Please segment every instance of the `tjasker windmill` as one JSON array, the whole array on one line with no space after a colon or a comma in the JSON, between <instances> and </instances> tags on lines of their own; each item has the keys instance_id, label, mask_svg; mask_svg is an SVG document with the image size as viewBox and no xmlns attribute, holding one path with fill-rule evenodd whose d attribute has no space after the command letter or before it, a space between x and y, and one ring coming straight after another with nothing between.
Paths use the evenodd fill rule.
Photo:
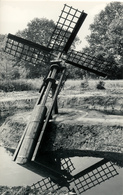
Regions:
<instances>
[{"instance_id":1,"label":"tjasker windmill","mask_svg":"<svg viewBox=\"0 0 123 195\"><path fill-rule=\"evenodd\" d=\"M27 125L16 150L13 159L18 163L31 169L35 167L41 173L41 166L43 166L48 174L46 179L42 180L43 184L39 183L39 187L44 186L46 190L51 188L55 190L64 186L69 187L71 183L73 183L71 189L73 188L75 193L80 194L84 191L91 188L105 180L117 174L117 173L113 166L114 165L107 166L106 164L106 168L102 168L104 173L106 169L109 170L107 174L101 175L98 180L95 173L91 174L90 173L109 162L105 159L83 171L73 176L70 174L74 167L69 159L63 163L61 159L51 157L53 167L46 166L47 162L45 158L45 162L37 161L40 149L42 151L42 140L45 139L44 132L46 131L48 122L51 117L53 109L55 109L55 113L58 113L57 102L57 97L59 93L61 88L65 81L66 63L104 77L112 77L111 70L116 68L115 65L105 61L97 59L96 57L88 55L87 54L70 49L71 46L75 38L87 15L84 11L80 11L69 6L65 4L54 30L47 47L24 39L11 34L8 34L5 51L10 54L18 58L32 63L36 65L40 63L41 67L45 62L46 66L50 64L50 69L48 74L44 80L40 89L40 94L32 113L30 120ZM49 94L52 89L52 101L49 108L46 105L48 98ZM48 177L56 184L52 184L48 178ZM87 174L87 180L83 177ZM32 187L36 188L37 183ZM96 171L99 175L100 170ZM86 182L89 178L90 183ZM113 169L109 169L110 166L114 168ZM66 168L62 167L67 164ZM52 187L57 184L56 188ZM87 184L83 184L79 184L83 182ZM95 176L93 181L92 176ZM107 175L111 172L110 176ZM55 82L57 77L57 83ZM84 180L81 180L82 176ZM96 181L98 183L93 183ZM105 176L105 179L102 177Z\"/></svg>"}]
</instances>

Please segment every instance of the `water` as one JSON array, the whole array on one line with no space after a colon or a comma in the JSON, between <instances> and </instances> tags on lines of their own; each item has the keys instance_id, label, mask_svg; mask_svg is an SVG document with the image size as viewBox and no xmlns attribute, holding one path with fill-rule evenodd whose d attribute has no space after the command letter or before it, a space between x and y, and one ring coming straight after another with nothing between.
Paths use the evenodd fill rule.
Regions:
<instances>
[{"instance_id":1,"label":"water","mask_svg":"<svg viewBox=\"0 0 123 195\"><path fill-rule=\"evenodd\" d=\"M18 186L27 185L31 185L39 180L43 179L42 178L42 177L34 173L19 165L15 163L12 159L12 155L8 152L2 147L0 145L0 185L6 186L4 185L11 186ZM0 120L0 126L5 121L6 117L5 112L4 114L4 118L3 116Z\"/></svg>"},{"instance_id":2,"label":"water","mask_svg":"<svg viewBox=\"0 0 123 195\"><path fill-rule=\"evenodd\" d=\"M13 161L12 160L12 156L7 152L6 151L3 147L0 147L0 179L0 185L14 186L31 185L39 180L43 179L42 178L42 177L32 172L21 166L17 164Z\"/></svg>"},{"instance_id":3,"label":"water","mask_svg":"<svg viewBox=\"0 0 123 195\"><path fill-rule=\"evenodd\" d=\"M2 147L0 147L0 154L1 158L0 163L0 185L14 186L31 185L42 179L42 177L34 173L19 165L12 161L12 156ZM121 169L117 167L116 168L119 173L119 175L112 178L91 189L84 192L83 191L83 195L122 195L123 193L123 168ZM80 157L75 157L71 159L77 169L77 171L84 169L101 160L102 159L97 158L85 157L84 158Z\"/></svg>"},{"instance_id":4,"label":"water","mask_svg":"<svg viewBox=\"0 0 123 195\"><path fill-rule=\"evenodd\" d=\"M119 167L115 165L115 167L117 171L120 174L113 177L108 180L105 180L107 181L101 183L101 184L94 187L89 190L86 191L81 194L86 195L123 195L123 168L119 168ZM95 163L101 160L100 158L87 157L81 158L82 157L78 158L80 157L74 157L72 161L75 163L78 168L78 170L79 170L81 166L84 170L85 169L89 166L90 166Z\"/></svg>"}]
</instances>

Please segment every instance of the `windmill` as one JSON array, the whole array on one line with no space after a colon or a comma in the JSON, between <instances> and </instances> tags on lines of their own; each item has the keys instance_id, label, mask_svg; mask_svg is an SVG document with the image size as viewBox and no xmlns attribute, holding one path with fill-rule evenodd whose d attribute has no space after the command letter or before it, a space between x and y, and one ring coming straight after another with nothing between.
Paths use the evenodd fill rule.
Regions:
<instances>
[{"instance_id":1,"label":"windmill","mask_svg":"<svg viewBox=\"0 0 123 195\"><path fill-rule=\"evenodd\" d=\"M74 66L91 72L103 77L107 76L111 77L111 70L116 68L115 65L97 58L74 50L69 50L75 38L87 15L84 11L79 11L79 10L65 4L54 30L47 47L32 42L16 36L11 34L8 34L5 51L11 55L20 59L27 61L36 65L39 64L50 64L50 69L48 74L44 80L41 86L40 90L40 94L32 113L30 120L27 125L21 138L13 157L13 160L29 169L33 169L36 168L40 173L42 166L46 171L51 179L44 178L43 183L48 184L50 187L55 185L50 183L50 180L58 187L54 188L57 189L62 186L66 186L69 187L69 184L73 182L73 183L80 178L97 167L101 166L106 163L107 163L105 159L99 164L94 166L89 169L74 176L71 175L71 168L74 169L74 166L68 166L62 170L62 165L64 164L61 159L59 159L56 157L51 157L50 159L52 162L53 168L48 163L47 156L43 161L43 156L39 161L40 152L38 151L42 150L42 140L45 139L44 133L46 132L48 122L52 115L53 109L58 113L57 101L57 97L65 81L66 63ZM49 107L46 106L48 99L49 94L52 89L52 101ZM77 188L76 191L80 191L77 183L74 188ZM67 162L71 163L70 159L64 163L68 164ZM88 189L91 187L89 185Z\"/></svg>"}]
</instances>

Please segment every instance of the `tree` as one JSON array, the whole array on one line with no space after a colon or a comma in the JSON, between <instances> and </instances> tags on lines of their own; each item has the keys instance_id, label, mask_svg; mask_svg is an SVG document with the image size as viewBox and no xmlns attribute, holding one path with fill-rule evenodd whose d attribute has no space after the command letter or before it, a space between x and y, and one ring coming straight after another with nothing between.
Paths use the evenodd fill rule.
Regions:
<instances>
[{"instance_id":1,"label":"tree","mask_svg":"<svg viewBox=\"0 0 123 195\"><path fill-rule=\"evenodd\" d=\"M109 52L114 55L114 57L115 61L119 64L123 64L123 11L122 14L114 19L110 25L109 24L109 29L107 33L108 33L109 40L110 42L109 47L110 45L109 49Z\"/></svg>"},{"instance_id":2,"label":"tree","mask_svg":"<svg viewBox=\"0 0 123 195\"><path fill-rule=\"evenodd\" d=\"M47 46L48 43L52 33L55 27L55 22L54 24L53 20L49 20L45 18L40 18L42 19L36 18L35 18L27 24L27 28L21 31L19 31L15 34L18 36L22 36L21 37L31 41L37 43L41 45Z\"/></svg>"},{"instance_id":3,"label":"tree","mask_svg":"<svg viewBox=\"0 0 123 195\"><path fill-rule=\"evenodd\" d=\"M27 28L23 29L25 30L19 31L16 34L16 35L28 40L33 41L31 42L37 43L41 45L47 46L48 43L52 33L55 27L55 23L51 20L45 19L46 18L38 19L40 18L35 18L27 24ZM45 64L45 66L40 64L35 65L31 63L23 61L19 59L17 59L17 61L16 66L24 68L26 68L27 75L25 76L28 78L35 78L43 76L45 76L48 68Z\"/></svg>"},{"instance_id":4,"label":"tree","mask_svg":"<svg viewBox=\"0 0 123 195\"><path fill-rule=\"evenodd\" d=\"M4 35L0 35L0 80L4 80L4 79L8 80L9 79L13 79L13 74L14 76L15 69L12 68L14 63L14 61L9 55L4 52L6 40L6 36Z\"/></svg>"},{"instance_id":5,"label":"tree","mask_svg":"<svg viewBox=\"0 0 123 195\"><path fill-rule=\"evenodd\" d=\"M17 59L12 56L6 53L5 52L5 47L7 39L7 36L5 35L1 35L0 33L0 80L7 80L5 81L9 82L9 80L20 78L22 76L24 78L25 74L25 69L23 70L22 67L16 66L17 61L15 60ZM23 71L23 75L22 75L22 71Z\"/></svg>"},{"instance_id":6,"label":"tree","mask_svg":"<svg viewBox=\"0 0 123 195\"><path fill-rule=\"evenodd\" d=\"M123 7L123 3L119 2L112 2L106 6L104 10L103 10L95 17L94 22L94 23L90 25L91 34L88 37L87 35L87 40L89 44L89 47L87 47L83 50L97 57L101 57L102 58L114 62L112 63L116 63L120 70L122 69L123 59L123 36L122 38L123 30Z\"/></svg>"}]
</instances>

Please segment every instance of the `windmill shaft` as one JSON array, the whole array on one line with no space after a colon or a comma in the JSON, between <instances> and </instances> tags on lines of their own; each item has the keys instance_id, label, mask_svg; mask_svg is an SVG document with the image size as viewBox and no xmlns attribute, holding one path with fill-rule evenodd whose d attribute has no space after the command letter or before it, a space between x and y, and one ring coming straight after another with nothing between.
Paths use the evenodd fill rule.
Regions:
<instances>
[{"instance_id":1,"label":"windmill shaft","mask_svg":"<svg viewBox=\"0 0 123 195\"><path fill-rule=\"evenodd\" d=\"M52 79L54 79L57 72L57 68L53 68L51 75L51 77L49 81L48 79L48 83L46 88L44 92L43 90L43 97L41 93L42 98L39 97L39 99L36 104L33 110L30 120L27 125L25 129L25 132L20 141L19 145L16 150L14 156L14 160L16 160L16 162L20 164L24 164L31 160L32 156L36 146L40 132L42 128L44 121L44 119L46 115L47 110L45 105L52 85Z\"/></svg>"},{"instance_id":2,"label":"windmill shaft","mask_svg":"<svg viewBox=\"0 0 123 195\"><path fill-rule=\"evenodd\" d=\"M82 12L73 30L64 48L63 52L67 53L75 38L79 30L85 19L87 15L86 13Z\"/></svg>"},{"instance_id":3,"label":"windmill shaft","mask_svg":"<svg viewBox=\"0 0 123 195\"><path fill-rule=\"evenodd\" d=\"M41 131L40 135L39 136L35 150L33 155L32 160L34 161L38 152L39 147L41 146L41 142L43 137L43 135L47 126L48 122L52 112L55 102L57 99L57 95L58 97L59 90L61 86L64 75L66 70L64 69L66 68L64 68L61 74L58 85L55 91L51 105L50 109L48 110L46 119Z\"/></svg>"},{"instance_id":4,"label":"windmill shaft","mask_svg":"<svg viewBox=\"0 0 123 195\"><path fill-rule=\"evenodd\" d=\"M49 77L46 79L41 91L40 96L34 108L30 119L27 125L17 148L15 152L13 160L20 164L25 164L32 160L35 160L39 147L40 147L44 132L45 132L46 128L54 107L56 102L60 87L61 87L62 82L65 72L65 68L63 67L61 67L60 63L57 62L53 62L51 66L51 69L48 75ZM49 109L47 109L46 105L50 91L54 86L56 80L57 74L60 71L61 76L60 77L58 85L54 92L53 99L51 105Z\"/></svg>"}]
</instances>

